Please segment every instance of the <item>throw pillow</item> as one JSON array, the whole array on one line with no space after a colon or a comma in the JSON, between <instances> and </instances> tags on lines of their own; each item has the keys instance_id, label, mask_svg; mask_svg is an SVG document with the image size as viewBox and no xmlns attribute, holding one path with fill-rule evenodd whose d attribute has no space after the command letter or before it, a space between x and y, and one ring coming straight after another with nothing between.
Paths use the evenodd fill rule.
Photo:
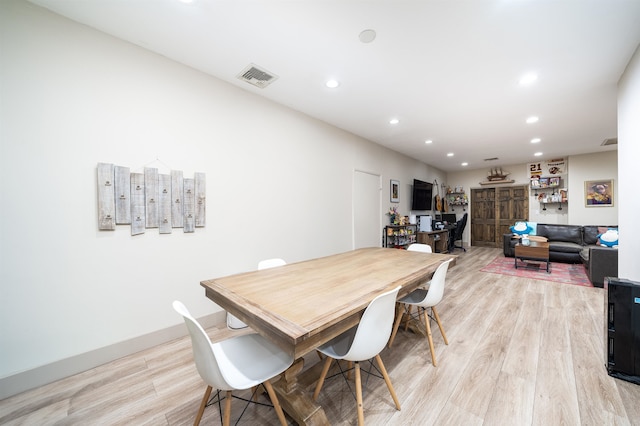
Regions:
<instances>
[{"instance_id":1,"label":"throw pillow","mask_svg":"<svg viewBox=\"0 0 640 426\"><path fill-rule=\"evenodd\" d=\"M618 243L619 234L618 229L612 228L607 230L598 236L598 240L597 244L608 247L617 247Z\"/></svg>"}]
</instances>

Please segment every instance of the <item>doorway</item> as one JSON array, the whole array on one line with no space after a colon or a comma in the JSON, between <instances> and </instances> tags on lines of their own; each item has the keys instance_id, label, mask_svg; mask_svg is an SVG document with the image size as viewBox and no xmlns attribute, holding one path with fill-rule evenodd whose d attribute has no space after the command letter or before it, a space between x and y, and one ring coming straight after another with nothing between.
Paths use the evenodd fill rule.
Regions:
<instances>
[{"instance_id":1,"label":"doorway","mask_svg":"<svg viewBox=\"0 0 640 426\"><path fill-rule=\"evenodd\" d=\"M353 193L352 197L353 207L353 248L356 249L366 247L380 247L382 243L381 206L381 176L377 174L363 171L355 170L354 175Z\"/></svg>"}]
</instances>

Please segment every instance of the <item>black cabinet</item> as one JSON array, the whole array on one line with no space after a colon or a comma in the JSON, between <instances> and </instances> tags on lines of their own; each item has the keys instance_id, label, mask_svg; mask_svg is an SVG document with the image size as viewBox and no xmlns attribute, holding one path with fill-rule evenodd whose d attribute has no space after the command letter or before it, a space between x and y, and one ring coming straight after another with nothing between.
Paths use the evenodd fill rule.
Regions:
<instances>
[{"instance_id":1,"label":"black cabinet","mask_svg":"<svg viewBox=\"0 0 640 426\"><path fill-rule=\"evenodd\" d=\"M640 282L623 279L606 277L605 282L605 364L609 375L640 385Z\"/></svg>"}]
</instances>

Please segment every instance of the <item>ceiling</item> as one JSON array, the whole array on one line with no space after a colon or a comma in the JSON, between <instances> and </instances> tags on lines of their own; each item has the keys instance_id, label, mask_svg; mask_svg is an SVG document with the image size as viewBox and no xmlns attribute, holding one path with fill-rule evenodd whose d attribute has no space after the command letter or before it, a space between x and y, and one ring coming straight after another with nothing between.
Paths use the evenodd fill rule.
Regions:
<instances>
[{"instance_id":1,"label":"ceiling","mask_svg":"<svg viewBox=\"0 0 640 426\"><path fill-rule=\"evenodd\" d=\"M572 155L616 149L616 145L601 146L604 140L617 137L616 112L617 83L640 41L640 0L389 0L367 1L345 0L193 0L190 4L177 0L29 0L62 15L182 63L249 91L449 172L526 163ZM252 63L278 78L265 88L258 88L236 77ZM536 72L538 79L527 87L518 82L526 72ZM373 29L377 37L366 44L359 39L361 31ZM328 89L324 83L331 78L340 81L338 88ZM536 124L525 123L528 116L540 117ZM399 124L389 124L391 118L398 118Z\"/></svg>"}]
</instances>

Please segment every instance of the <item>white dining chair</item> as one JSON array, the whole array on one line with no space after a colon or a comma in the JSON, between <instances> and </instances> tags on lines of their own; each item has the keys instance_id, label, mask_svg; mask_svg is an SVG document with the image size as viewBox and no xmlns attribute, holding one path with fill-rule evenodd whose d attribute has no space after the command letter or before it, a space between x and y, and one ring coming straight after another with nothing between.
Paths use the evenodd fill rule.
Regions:
<instances>
[{"instance_id":1,"label":"white dining chair","mask_svg":"<svg viewBox=\"0 0 640 426\"><path fill-rule=\"evenodd\" d=\"M432 249L430 245L421 243L413 243L407 247L407 251L410 251L426 253L432 253ZM427 289L430 283L430 281L425 281L419 285L420 288L424 288Z\"/></svg>"},{"instance_id":2,"label":"white dining chair","mask_svg":"<svg viewBox=\"0 0 640 426\"><path fill-rule=\"evenodd\" d=\"M232 393L235 390L243 390L250 389L262 384L268 393L279 420L283 426L288 425L274 390L269 380L279 375L292 365L294 358L268 340L257 334L246 334L229 338L220 342L212 343L205 331L180 301L173 301L173 309L183 317L191 337L194 360L197 370L207 387L194 423L197 426L200 422L213 388L216 389L217 400L222 417L223 426L228 426L230 422ZM221 399L225 399L224 414L221 407ZM224 398L220 395L220 391L226 391Z\"/></svg>"},{"instance_id":3,"label":"white dining chair","mask_svg":"<svg viewBox=\"0 0 640 426\"><path fill-rule=\"evenodd\" d=\"M432 253L432 249L430 245L421 243L413 243L407 247L407 251L413 251L427 253Z\"/></svg>"},{"instance_id":4,"label":"white dining chair","mask_svg":"<svg viewBox=\"0 0 640 426\"><path fill-rule=\"evenodd\" d=\"M237 330L246 328L249 326L231 313L227 313L226 319L228 328L233 330ZM285 265L286 263L283 259L277 258L268 259L259 261L258 266L258 270L261 270L275 267Z\"/></svg>"},{"instance_id":5,"label":"white dining chair","mask_svg":"<svg viewBox=\"0 0 640 426\"><path fill-rule=\"evenodd\" d=\"M437 323L443 337L445 344L449 344L442 324L435 306L443 299L446 276L451 259L440 264L434 273L430 282L430 286L428 290L418 288L406 296L398 299L398 303L402 304L407 308L413 306L418 307L418 315L423 321L427 332L427 336L433 365L437 366L432 335L430 323L431 316L426 309L431 309L434 319ZM399 309L389 341L389 347L391 347L400 324L408 309ZM406 322L410 320L410 315L407 314Z\"/></svg>"},{"instance_id":6,"label":"white dining chair","mask_svg":"<svg viewBox=\"0 0 640 426\"><path fill-rule=\"evenodd\" d=\"M375 358L380 372L383 377L397 409L401 410L400 405L386 370L379 354L386 344L392 330L396 299L400 286L394 289L377 296L368 306L362 316L358 325L345 332L319 347L318 351L326 356L324 365L313 395L313 400L317 399L333 360L345 360L354 363L358 422L360 426L364 425L364 418L360 362Z\"/></svg>"}]
</instances>

